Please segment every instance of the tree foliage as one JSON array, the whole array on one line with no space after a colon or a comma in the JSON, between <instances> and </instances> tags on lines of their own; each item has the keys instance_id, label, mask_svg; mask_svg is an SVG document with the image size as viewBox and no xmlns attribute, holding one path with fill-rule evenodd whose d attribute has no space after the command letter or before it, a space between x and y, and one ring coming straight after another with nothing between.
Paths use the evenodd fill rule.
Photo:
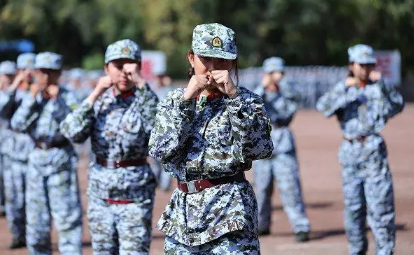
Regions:
<instances>
[{"instance_id":1,"label":"tree foliage","mask_svg":"<svg viewBox=\"0 0 414 255\"><path fill-rule=\"evenodd\" d=\"M282 56L290 65L345 65L347 58L346 50L351 44L362 43L370 44L377 49L400 49L403 62L403 70L414 74L414 10L414 0L349 0L345 1L329 0L177 0L66 0L0 0L0 40L7 40L27 38L35 42L37 51L51 50L64 54L66 63L73 66L85 63L84 59L99 58L108 44L120 39L129 38L135 40L145 49L162 50L167 54L170 72L175 76L184 76L187 67L186 52L190 49L192 30L197 23L219 22L236 30L241 67L261 65L263 59L271 55Z\"/></svg>"}]
</instances>

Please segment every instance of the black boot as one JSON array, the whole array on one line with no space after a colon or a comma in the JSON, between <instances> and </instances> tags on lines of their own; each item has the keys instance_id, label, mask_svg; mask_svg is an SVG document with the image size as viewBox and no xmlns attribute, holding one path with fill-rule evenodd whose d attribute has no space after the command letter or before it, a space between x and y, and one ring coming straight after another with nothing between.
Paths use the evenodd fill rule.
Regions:
<instances>
[{"instance_id":1,"label":"black boot","mask_svg":"<svg viewBox=\"0 0 414 255\"><path fill-rule=\"evenodd\" d=\"M26 247L26 243L25 239L13 239L11 244L9 245L9 249L17 249Z\"/></svg>"},{"instance_id":2,"label":"black boot","mask_svg":"<svg viewBox=\"0 0 414 255\"><path fill-rule=\"evenodd\" d=\"M305 242L309 241L309 232L299 232L297 233L296 234L296 241L299 242Z\"/></svg>"}]
</instances>

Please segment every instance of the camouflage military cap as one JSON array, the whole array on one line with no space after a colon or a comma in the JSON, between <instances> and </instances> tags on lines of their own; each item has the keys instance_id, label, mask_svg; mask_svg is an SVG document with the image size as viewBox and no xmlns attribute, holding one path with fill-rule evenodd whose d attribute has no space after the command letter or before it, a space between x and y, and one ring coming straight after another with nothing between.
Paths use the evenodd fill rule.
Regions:
<instances>
[{"instance_id":1,"label":"camouflage military cap","mask_svg":"<svg viewBox=\"0 0 414 255\"><path fill-rule=\"evenodd\" d=\"M237 48L236 43L235 32L231 29L215 22L210 24L202 24L196 26L193 32L192 49L194 53L201 56L233 60L237 58Z\"/></svg>"},{"instance_id":2,"label":"camouflage military cap","mask_svg":"<svg viewBox=\"0 0 414 255\"><path fill-rule=\"evenodd\" d=\"M137 61L141 61L141 50L138 44L133 41L129 39L125 39L116 42L108 46L106 50L105 57L105 64L108 64L110 61L118 59L131 59Z\"/></svg>"},{"instance_id":3,"label":"camouflage military cap","mask_svg":"<svg viewBox=\"0 0 414 255\"><path fill-rule=\"evenodd\" d=\"M263 71L266 73L279 72L283 72L284 70L284 61L282 58L276 57L272 57L267 59L263 62Z\"/></svg>"},{"instance_id":4,"label":"camouflage military cap","mask_svg":"<svg viewBox=\"0 0 414 255\"><path fill-rule=\"evenodd\" d=\"M35 64L35 68L38 69L44 69L61 70L62 66L62 56L58 54L51 52L43 52L36 55Z\"/></svg>"},{"instance_id":5,"label":"camouflage military cap","mask_svg":"<svg viewBox=\"0 0 414 255\"><path fill-rule=\"evenodd\" d=\"M69 79L74 80L78 80L84 77L85 75L85 71L80 68L74 68L70 70L69 75Z\"/></svg>"},{"instance_id":6,"label":"camouflage military cap","mask_svg":"<svg viewBox=\"0 0 414 255\"><path fill-rule=\"evenodd\" d=\"M16 72L16 66L15 62L9 61L5 61L0 63L0 75L14 75Z\"/></svg>"},{"instance_id":7,"label":"camouflage military cap","mask_svg":"<svg viewBox=\"0 0 414 255\"><path fill-rule=\"evenodd\" d=\"M20 54L17 59L17 68L20 69L33 69L35 64L35 62L36 54L32 53L22 53L24 54Z\"/></svg>"},{"instance_id":8,"label":"camouflage military cap","mask_svg":"<svg viewBox=\"0 0 414 255\"><path fill-rule=\"evenodd\" d=\"M360 64L376 64L376 59L374 56L374 52L373 48L367 45L362 44L358 44L348 49L349 58L349 62L356 62Z\"/></svg>"}]
</instances>

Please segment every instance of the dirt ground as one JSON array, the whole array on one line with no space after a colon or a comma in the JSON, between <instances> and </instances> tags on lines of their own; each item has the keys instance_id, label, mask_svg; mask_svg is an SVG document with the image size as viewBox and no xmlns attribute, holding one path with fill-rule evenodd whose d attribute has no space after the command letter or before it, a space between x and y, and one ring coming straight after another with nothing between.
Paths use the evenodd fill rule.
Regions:
<instances>
[{"instance_id":1,"label":"dirt ground","mask_svg":"<svg viewBox=\"0 0 414 255\"><path fill-rule=\"evenodd\" d=\"M280 254L289 255L317 255L324 254L347 255L347 243L344 233L340 167L336 157L341 138L339 127L335 119L326 119L316 111L299 111L294 121L293 127L296 137L301 168L301 174L304 197L307 205L307 212L312 225L312 233L310 242L302 244L295 243L287 218L282 209L280 200L277 194L274 193L271 236L260 238L262 255ZM383 133L388 145L390 163L394 180L398 230L396 254L401 255L414 255L414 110L414 104L408 105L403 113L389 122ZM12 252L7 249L11 237L8 232L5 218L0 218L0 255L16 255L27 254L27 249L22 249ZM157 191L154 213L154 226L170 197L170 193ZM155 230L150 254L156 255L163 254L163 236L159 231ZM85 193L86 181L85 161L79 173L81 182L84 208L86 208L86 198ZM84 217L84 254L92 254L86 220ZM53 235L54 253L58 254L56 246L57 240L57 235L55 229ZM369 234L370 246L369 255L374 254L372 234ZM249 171L249 180L253 176Z\"/></svg>"}]
</instances>

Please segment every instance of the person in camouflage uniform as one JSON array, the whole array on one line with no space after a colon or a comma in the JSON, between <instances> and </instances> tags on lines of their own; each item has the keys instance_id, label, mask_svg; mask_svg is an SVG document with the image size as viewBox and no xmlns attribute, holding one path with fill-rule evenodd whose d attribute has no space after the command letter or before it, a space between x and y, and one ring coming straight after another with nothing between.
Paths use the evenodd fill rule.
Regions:
<instances>
[{"instance_id":1,"label":"person in camouflage uniform","mask_svg":"<svg viewBox=\"0 0 414 255\"><path fill-rule=\"evenodd\" d=\"M37 55L35 61L35 73L36 83L30 86L30 92L24 99L11 120L12 128L29 134L34 141L36 147L29 155L28 162L29 166L26 173L26 218L27 222L26 235L26 240L30 255L52 254L50 237L52 216L59 233L59 253L70 255L81 254L82 238L82 212L77 175L77 157L71 144L61 133L59 127L60 122L79 104L72 93L56 84L61 72L61 56L54 53L44 52Z\"/></svg>"},{"instance_id":2,"label":"person in camouflage uniform","mask_svg":"<svg viewBox=\"0 0 414 255\"><path fill-rule=\"evenodd\" d=\"M261 85L255 91L258 95L262 97L273 128L271 135L274 146L273 154L272 158L256 161L253 164L256 189L256 194L258 202L259 230L259 235L267 235L270 233L271 217L271 201L273 190L273 184L275 178L283 204L284 210L287 214L298 242L309 241L310 224L305 212L305 207L302 196L298 163L296 155L296 148L293 134L289 126L297 109L297 103L298 99L293 87L284 77L284 61L280 58L272 57L264 61L263 68L265 73Z\"/></svg>"},{"instance_id":3,"label":"person in camouflage uniform","mask_svg":"<svg viewBox=\"0 0 414 255\"><path fill-rule=\"evenodd\" d=\"M9 130L10 125L9 121L2 113L0 116L0 217L5 217L5 197L4 176L4 172L8 167L8 159L7 154L2 152L8 152L8 150L5 146L5 140L10 137L11 133L10 128ZM0 63L0 97L4 97L7 89L11 85L13 80L16 72L16 64L11 61L5 61Z\"/></svg>"},{"instance_id":4,"label":"person in camouflage uniform","mask_svg":"<svg viewBox=\"0 0 414 255\"><path fill-rule=\"evenodd\" d=\"M171 184L171 179L172 179L171 175L164 170L160 162L149 157L149 162L152 169L156 177L158 182L158 186L164 191L169 191ZM165 73L158 73L156 77L156 81L153 87L154 92L156 93L159 100L164 100L167 96L170 91L174 90L171 78Z\"/></svg>"},{"instance_id":5,"label":"person in camouflage uniform","mask_svg":"<svg viewBox=\"0 0 414 255\"><path fill-rule=\"evenodd\" d=\"M376 61L373 55L373 49L369 46L360 44L348 49L351 74L345 81L338 84L318 100L317 109L323 114L328 117L336 115L340 124L344 139L339 152L339 160L342 166L342 175L345 210L345 229L349 244L349 254L354 255L365 255L368 248L365 222L367 218L376 242L376 255L390 255L394 253L395 241L395 217L393 183L387 157L387 151L385 141L379 133L384 127L388 120L403 110L404 104L402 96L393 88L384 84L378 72L373 71Z\"/></svg>"},{"instance_id":6,"label":"person in camouflage uniform","mask_svg":"<svg viewBox=\"0 0 414 255\"><path fill-rule=\"evenodd\" d=\"M7 156L9 161L9 165L4 172L7 216L8 226L13 238L10 249L20 248L25 246L25 225L26 220L25 209L25 187L28 155L34 147L32 139L28 135L19 132L13 131L11 136L5 141L3 147ZM13 115L21 103L22 99L26 95L30 85L32 77L30 72L34 68L35 54L31 53L24 53L18 56L17 61L18 74L9 88L0 95L0 112L3 117L10 121Z\"/></svg>"},{"instance_id":7,"label":"person in camouflage uniform","mask_svg":"<svg viewBox=\"0 0 414 255\"><path fill-rule=\"evenodd\" d=\"M171 200L158 223L158 228L166 234L165 245L165 254L259 254L260 250L258 237L257 204L252 186L245 179L244 172L250 169L254 160L271 156L273 146L270 136L270 124L261 98L244 88L236 86L231 77L232 70L237 73L237 50L234 31L219 23L197 25L193 32L192 50L188 52L188 59L193 68L190 81L186 89L177 89L172 92L159 104L156 122L150 141L150 155L161 162L165 170L178 180L178 189L174 190Z\"/></svg>"},{"instance_id":8,"label":"person in camouflage uniform","mask_svg":"<svg viewBox=\"0 0 414 255\"><path fill-rule=\"evenodd\" d=\"M61 123L61 130L64 135L75 142L84 142L90 135L92 142L92 149L96 156L96 162L92 163L89 170L88 197L88 214L89 226L94 254L148 254L150 246L153 204L155 195L156 179L147 162L149 136L154 124L158 101L157 97L140 75L141 51L138 45L130 40L122 40L109 45L105 54L105 77L100 78L96 87L86 100Z\"/></svg>"}]
</instances>

